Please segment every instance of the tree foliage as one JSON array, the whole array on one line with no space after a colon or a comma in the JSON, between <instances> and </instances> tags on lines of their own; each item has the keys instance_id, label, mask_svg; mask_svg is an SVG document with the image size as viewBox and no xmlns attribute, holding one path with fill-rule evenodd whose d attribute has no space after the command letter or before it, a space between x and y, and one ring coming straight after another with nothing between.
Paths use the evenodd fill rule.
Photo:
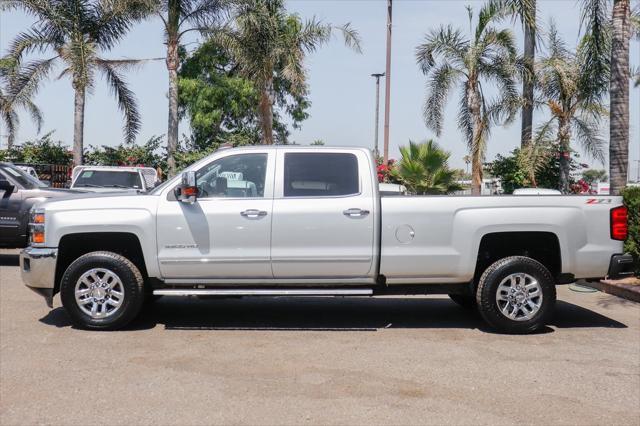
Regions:
<instances>
[{"instance_id":1,"label":"tree foliage","mask_svg":"<svg viewBox=\"0 0 640 426\"><path fill-rule=\"evenodd\" d=\"M74 138L75 162L82 162L82 145L85 96L95 87L96 74L102 74L111 90L124 117L123 133L126 141L132 142L140 129L140 118L135 97L125 82L123 72L137 65L140 61L128 59L115 60L106 58L102 55L111 50L128 31L133 23L144 17L146 8L144 0L113 0L105 1L77 0L3 0L0 6L4 9L21 9L36 18L36 22L28 29L18 34L10 44L6 58L13 67L8 72L9 84L8 97L15 103L27 103L37 92L42 82L52 75L58 65L62 68L57 75L58 79L65 77L70 79L76 95L76 131ZM39 58L26 61L30 54L41 54Z\"/></svg>"},{"instance_id":2,"label":"tree foliage","mask_svg":"<svg viewBox=\"0 0 640 426\"><path fill-rule=\"evenodd\" d=\"M192 131L192 143L199 150L222 143L231 143L235 145L255 144L260 142L259 94L252 82L240 74L236 63L231 60L225 51L211 41L207 41L190 54L183 53L184 57L179 71L179 102L182 114L189 118ZM288 131L284 118L288 119L294 127L298 127L300 122L308 117L306 110L309 104L305 95L297 95L288 91L288 86L276 78L276 103L281 107L275 110L273 115L276 143L287 143Z\"/></svg>"},{"instance_id":3,"label":"tree foliage","mask_svg":"<svg viewBox=\"0 0 640 426\"><path fill-rule=\"evenodd\" d=\"M486 167L486 171L494 177L500 178L502 187L506 194L511 194L514 190L519 188L536 187L552 189L559 189L560 165L560 154L555 146L551 145L546 147L547 152L543 154L539 152L540 157L534 166L531 165L531 154L524 152L527 148L522 149L518 148L514 150L508 155L505 156L498 154L493 162L489 163ZM576 171L582 167L578 161L578 157L576 153L572 153L569 162L570 171ZM577 182L570 176L569 184L570 188Z\"/></svg>"},{"instance_id":4,"label":"tree foliage","mask_svg":"<svg viewBox=\"0 0 640 426\"><path fill-rule=\"evenodd\" d=\"M136 166L138 165L157 168L158 167L165 167L165 160L161 148L163 140L163 136L153 136L148 141L141 145L135 144L121 144L117 146L108 146L104 145L101 147L90 146L85 152L85 156L86 164L93 165L118 166Z\"/></svg>"},{"instance_id":5,"label":"tree foliage","mask_svg":"<svg viewBox=\"0 0 640 426\"><path fill-rule=\"evenodd\" d=\"M6 161L19 163L40 164L69 165L72 161L73 155L68 146L59 141L52 138L54 131L50 131L41 137L20 144L16 144L5 150L0 150L0 161Z\"/></svg>"},{"instance_id":6,"label":"tree foliage","mask_svg":"<svg viewBox=\"0 0 640 426\"><path fill-rule=\"evenodd\" d=\"M238 0L232 10L232 19L230 24L211 32L212 40L226 50L235 63L240 74L252 82L259 96L259 112L262 142L266 144L274 144L273 129L273 109L276 104L288 111L291 105L289 96L278 96L283 93L304 97L307 92L307 74L304 64L306 55L315 51L328 42L335 29L343 34L346 44L360 52L359 34L348 25L337 27L321 22L314 17L309 20L302 20L297 14L289 14L286 9L284 0Z\"/></svg>"},{"instance_id":7,"label":"tree foliage","mask_svg":"<svg viewBox=\"0 0 640 426\"><path fill-rule=\"evenodd\" d=\"M401 159L393 165L392 172L399 182L406 186L409 192L420 195L429 194L447 194L462 189L460 185L455 181L456 175L455 171L449 168L448 161L451 153L444 151L434 140L429 140L423 143L416 143L410 140L408 146L400 147Z\"/></svg>"},{"instance_id":8,"label":"tree foliage","mask_svg":"<svg viewBox=\"0 0 640 426\"><path fill-rule=\"evenodd\" d=\"M635 260L636 276L640 277L640 187L626 187L622 193L624 202L628 210L628 226L629 224L628 236L624 245L624 251L627 253L631 253Z\"/></svg>"},{"instance_id":9,"label":"tree foliage","mask_svg":"<svg viewBox=\"0 0 640 426\"><path fill-rule=\"evenodd\" d=\"M599 161L604 162L605 143L600 133L600 125L608 113L602 102L602 88L595 85L593 81L585 82L589 75L586 69L590 66L589 55L584 50L586 45L584 39L577 52L571 51L559 36L553 22L549 31L547 43L548 53L536 64L537 84L540 95L539 102L548 110L550 118L539 127L533 144L555 144L561 154L560 159L561 169L559 189L565 193L570 191L569 166L568 161L572 140L576 140L590 157Z\"/></svg>"},{"instance_id":10,"label":"tree foliage","mask_svg":"<svg viewBox=\"0 0 640 426\"><path fill-rule=\"evenodd\" d=\"M597 182L608 182L608 176L605 170L601 169L590 169L582 172L582 178L586 183L590 185Z\"/></svg>"},{"instance_id":11,"label":"tree foliage","mask_svg":"<svg viewBox=\"0 0 640 426\"><path fill-rule=\"evenodd\" d=\"M506 124L512 122L521 103L521 99L516 86L516 81L523 68L522 62L518 60L514 35L510 30L497 28L493 25L505 15L501 4L489 3L480 10L475 28L471 32L470 37L465 36L462 31L449 26L443 26L427 34L423 43L416 48L417 63L428 79L427 86L427 95L423 112L426 125L440 136L444 120L444 109L451 92L457 86L460 91L458 115L458 128L463 134L472 158L473 193L479 194L482 180L482 164L484 160L491 127L497 124ZM498 96L492 99L486 96L486 86L491 82L498 86ZM472 14L469 8L470 24L472 21Z\"/></svg>"}]
</instances>

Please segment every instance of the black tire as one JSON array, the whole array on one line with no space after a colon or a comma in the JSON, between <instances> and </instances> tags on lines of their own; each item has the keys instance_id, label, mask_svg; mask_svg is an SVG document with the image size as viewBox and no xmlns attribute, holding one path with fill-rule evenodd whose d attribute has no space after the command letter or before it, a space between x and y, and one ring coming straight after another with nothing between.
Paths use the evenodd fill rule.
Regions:
<instances>
[{"instance_id":1,"label":"black tire","mask_svg":"<svg viewBox=\"0 0 640 426\"><path fill-rule=\"evenodd\" d=\"M141 310L145 297L143 277L139 270L130 260L116 253L104 251L87 253L77 259L69 265L62 278L60 288L62 304L76 326L87 329L98 330L116 330L122 328L134 319ZM121 282L124 295L121 306L112 315L101 318L93 318L81 309L75 299L75 287L77 282L83 274L94 268L102 268L110 270L117 275Z\"/></svg>"},{"instance_id":2,"label":"black tire","mask_svg":"<svg viewBox=\"0 0 640 426\"><path fill-rule=\"evenodd\" d=\"M458 305L463 308L467 310L476 310L477 304L475 296L460 294L449 294L450 299Z\"/></svg>"},{"instance_id":3,"label":"black tire","mask_svg":"<svg viewBox=\"0 0 640 426\"><path fill-rule=\"evenodd\" d=\"M521 256L513 256L499 260L488 267L480 278L476 294L476 299L479 311L484 320L492 327L498 331L511 334L522 334L534 332L545 326L552 314L555 306L556 292L553 277L545 266L533 259ZM514 320L502 313L496 299L496 295L501 282L510 275L516 273L525 273L534 278L539 284L542 295L542 299L539 309L530 319Z\"/></svg>"}]
</instances>

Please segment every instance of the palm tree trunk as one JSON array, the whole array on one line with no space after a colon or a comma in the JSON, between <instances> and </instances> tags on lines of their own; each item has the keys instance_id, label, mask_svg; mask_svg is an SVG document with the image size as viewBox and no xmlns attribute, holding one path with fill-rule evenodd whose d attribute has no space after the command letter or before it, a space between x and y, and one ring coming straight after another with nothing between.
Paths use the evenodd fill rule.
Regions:
<instances>
[{"instance_id":1,"label":"palm tree trunk","mask_svg":"<svg viewBox=\"0 0 640 426\"><path fill-rule=\"evenodd\" d=\"M569 121L562 120L559 125L558 133L559 147L559 190L564 194L570 193L570 143L571 133Z\"/></svg>"},{"instance_id":2,"label":"palm tree trunk","mask_svg":"<svg viewBox=\"0 0 640 426\"><path fill-rule=\"evenodd\" d=\"M522 120L521 147L523 148L531 142L532 138L533 110L534 88L534 81L535 43L536 32L535 31L535 26L525 23L524 58L525 66L527 70L528 74L523 80L523 91L524 105L522 109ZM534 21L536 7L534 6L532 11Z\"/></svg>"},{"instance_id":3,"label":"palm tree trunk","mask_svg":"<svg viewBox=\"0 0 640 426\"><path fill-rule=\"evenodd\" d=\"M84 123L85 101L86 94L85 93L85 88L78 85L74 84L75 91L74 110L74 132L73 155L73 162L75 166L82 165L83 163L83 139Z\"/></svg>"},{"instance_id":4,"label":"palm tree trunk","mask_svg":"<svg viewBox=\"0 0 640 426\"><path fill-rule=\"evenodd\" d=\"M467 96L468 108L472 118L473 124L472 135L472 139L470 144L472 165L472 185L471 189L472 195L481 195L481 191L483 175L482 164L482 154L480 149L478 149L482 139L481 131L482 127L481 112L479 95L478 91L467 87ZM470 87L470 82L466 84Z\"/></svg>"},{"instance_id":5,"label":"palm tree trunk","mask_svg":"<svg viewBox=\"0 0 640 426\"><path fill-rule=\"evenodd\" d=\"M273 134L273 80L269 79L266 83L261 93L259 108L262 134L262 143L266 145L271 145L274 143Z\"/></svg>"},{"instance_id":6,"label":"palm tree trunk","mask_svg":"<svg viewBox=\"0 0 640 426\"><path fill-rule=\"evenodd\" d=\"M169 102L168 122L167 143L167 163L169 178L176 175L175 153L177 149L178 141L179 124L178 117L178 78L177 71L179 58L178 57L178 40L170 36L167 42L167 57L166 61L169 77L169 90L168 94Z\"/></svg>"},{"instance_id":7,"label":"palm tree trunk","mask_svg":"<svg viewBox=\"0 0 640 426\"><path fill-rule=\"evenodd\" d=\"M611 67L610 94L610 139L609 156L610 178L610 193L617 196L626 185L628 169L629 129L629 50L630 28L630 0L615 0L613 8L612 29Z\"/></svg>"}]
</instances>

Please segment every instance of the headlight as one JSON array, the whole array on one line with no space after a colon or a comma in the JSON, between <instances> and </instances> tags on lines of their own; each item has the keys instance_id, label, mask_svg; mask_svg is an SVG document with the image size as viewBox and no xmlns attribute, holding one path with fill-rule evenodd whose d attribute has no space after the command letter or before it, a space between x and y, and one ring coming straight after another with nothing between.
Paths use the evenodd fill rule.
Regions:
<instances>
[{"instance_id":1,"label":"headlight","mask_svg":"<svg viewBox=\"0 0 640 426\"><path fill-rule=\"evenodd\" d=\"M30 211L29 232L29 241L32 246L40 246L44 245L45 241L45 214L43 209L33 209Z\"/></svg>"}]
</instances>

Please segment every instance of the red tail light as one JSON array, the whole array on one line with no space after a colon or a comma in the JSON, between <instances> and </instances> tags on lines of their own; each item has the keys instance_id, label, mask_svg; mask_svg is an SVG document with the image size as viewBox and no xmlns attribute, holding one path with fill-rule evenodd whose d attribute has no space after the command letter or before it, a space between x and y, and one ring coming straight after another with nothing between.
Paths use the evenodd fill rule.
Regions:
<instances>
[{"instance_id":1,"label":"red tail light","mask_svg":"<svg viewBox=\"0 0 640 426\"><path fill-rule=\"evenodd\" d=\"M611 210L610 219L610 230L611 238L615 240L626 240L628 232L627 215L627 208L623 206L619 206Z\"/></svg>"}]
</instances>

